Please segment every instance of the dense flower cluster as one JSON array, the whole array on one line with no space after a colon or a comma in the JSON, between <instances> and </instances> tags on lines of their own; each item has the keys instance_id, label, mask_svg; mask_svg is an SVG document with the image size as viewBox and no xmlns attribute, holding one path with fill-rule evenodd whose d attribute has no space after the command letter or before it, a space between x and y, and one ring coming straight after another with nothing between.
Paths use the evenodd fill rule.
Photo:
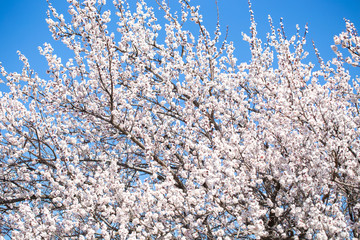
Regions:
<instances>
[{"instance_id":1,"label":"dense flower cluster","mask_svg":"<svg viewBox=\"0 0 360 240\"><path fill-rule=\"evenodd\" d=\"M48 62L48 79L42 79L32 70L26 58L20 54L24 67L21 73L8 73L4 68L0 69L9 91L0 94L0 239L139 239L339 239L360 238L360 196L359 79L353 79L347 69L349 64L360 67L360 39L353 24L346 21L346 31L335 37L333 49L337 56L330 62L323 62L319 55L319 70L304 60L308 54L304 51L305 37L299 33L289 38L285 36L282 24L278 31L270 21L271 30L266 43L259 40L252 11L250 34L244 36L251 49L250 62L237 63L232 43L221 42L219 26L212 35L203 26L199 8L191 6L187 0L180 0L178 14L171 11L164 1L158 3L167 23L159 24L154 11L144 0L138 0L134 9L123 0L115 0L108 9L105 0L68 0L70 6L67 16L60 14L50 5L48 24L55 40L60 40L73 52L73 57L65 61L56 55L50 43L39 49ZM198 36L185 28L191 23L199 29ZM348 50L349 54L339 50L336 45Z\"/></svg>"}]
</instances>

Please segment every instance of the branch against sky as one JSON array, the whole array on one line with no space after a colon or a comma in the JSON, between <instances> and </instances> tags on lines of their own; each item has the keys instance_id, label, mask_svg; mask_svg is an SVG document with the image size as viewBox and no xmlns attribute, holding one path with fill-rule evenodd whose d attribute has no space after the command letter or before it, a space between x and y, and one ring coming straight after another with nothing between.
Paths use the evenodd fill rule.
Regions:
<instances>
[{"instance_id":1,"label":"branch against sky","mask_svg":"<svg viewBox=\"0 0 360 240\"><path fill-rule=\"evenodd\" d=\"M53 38L63 43L71 53L71 59L61 59L48 42L39 50L48 63L47 76L42 78L32 69L26 57L19 53L24 69L18 73L9 73L1 67L2 78L9 88L0 95L0 234L6 239L252 239L346 239L359 237L360 188L358 79L352 77L347 69L359 66L360 40L354 25L348 20L344 25L345 31L334 38L335 58L328 62L323 60L316 48L317 67L307 61L305 49L307 29L297 29L295 36L287 36L283 24L277 29L269 18L271 32L266 39L260 39L251 7L250 32L242 37L249 45L251 60L240 62L234 54L235 48L217 24L214 32L208 32L198 8L183 0L170 9L166 1L156 3L157 11L143 1L128 5L124 0L114 1L113 5L99 0L69 1L68 13L60 13L50 4L47 22Z\"/></svg>"}]
</instances>

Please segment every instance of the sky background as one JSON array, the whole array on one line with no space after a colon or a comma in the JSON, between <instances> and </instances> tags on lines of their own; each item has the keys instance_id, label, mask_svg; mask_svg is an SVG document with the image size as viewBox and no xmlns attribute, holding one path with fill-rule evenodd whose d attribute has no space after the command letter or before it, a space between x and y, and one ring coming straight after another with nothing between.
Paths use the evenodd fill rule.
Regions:
<instances>
[{"instance_id":1,"label":"sky background","mask_svg":"<svg viewBox=\"0 0 360 240\"><path fill-rule=\"evenodd\" d=\"M333 42L333 36L339 33L345 29L344 18L351 20L360 31L360 0L253 0L252 4L260 35L264 37L270 29L267 18L271 15L275 26L278 27L280 18L283 17L286 31L289 36L295 33L297 23L303 31L306 22L309 26L308 43L308 50L313 54L311 41L314 40L321 55L325 60L330 60L334 55L329 47ZM8 72L21 70L22 64L18 59L17 50L21 51L29 60L32 67L43 77L46 70L46 62L37 49L46 42L51 42L59 56L64 50L61 43L53 41L45 21L47 6L46 0L0 0L0 61ZM229 29L228 41L234 41L236 49L236 57L242 61L249 61L249 47L242 39L241 32L249 33L249 12L247 0L217 0L219 8L221 26L224 33L227 25ZM215 0L192 0L192 4L201 6L200 10L204 17L204 23L210 30L215 29L216 19L216 7ZM67 13L67 2L63 0L51 0L60 12ZM170 5L176 5L175 0L168 0ZM314 57L309 60L316 61ZM155 0L147 0L151 3Z\"/></svg>"}]
</instances>

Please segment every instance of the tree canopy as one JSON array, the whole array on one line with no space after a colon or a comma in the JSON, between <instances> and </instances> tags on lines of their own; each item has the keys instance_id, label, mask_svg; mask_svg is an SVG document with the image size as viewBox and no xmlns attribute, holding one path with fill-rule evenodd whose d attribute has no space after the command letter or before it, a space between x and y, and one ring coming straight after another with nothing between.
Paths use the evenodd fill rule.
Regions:
<instances>
[{"instance_id":1,"label":"tree canopy","mask_svg":"<svg viewBox=\"0 0 360 240\"><path fill-rule=\"evenodd\" d=\"M39 49L48 62L47 78L42 78L31 68L27 58L19 53L24 69L18 73L9 73L1 66L2 81L9 87L0 96L0 239L286 239L357 239L360 233L360 202L359 79L350 75L348 67L360 67L360 40L355 27L350 21L345 21L345 31L334 37L334 58L326 63L316 49L317 65L308 62L305 49L307 29L298 31L294 36L286 36L283 24L277 29L269 18L271 30L266 39L257 38L257 29L250 3L250 32L243 35L251 50L251 59L247 62L239 62L234 55L235 46L222 35L218 24L214 33L209 33L203 24L199 8L192 6L188 0L180 0L175 13L165 2L156 1L161 14L144 0L138 0L134 6L123 0L115 0L112 4L102 0L68 0L69 12L60 15L50 3L47 22L54 39L63 42L74 56L65 60L58 57L49 43ZM166 23L159 22L158 17L165 17Z\"/></svg>"}]
</instances>

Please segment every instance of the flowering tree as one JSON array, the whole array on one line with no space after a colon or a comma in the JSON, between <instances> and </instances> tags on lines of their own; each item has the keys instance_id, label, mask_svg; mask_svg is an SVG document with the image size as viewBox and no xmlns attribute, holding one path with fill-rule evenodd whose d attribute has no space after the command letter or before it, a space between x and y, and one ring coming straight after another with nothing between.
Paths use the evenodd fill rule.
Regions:
<instances>
[{"instance_id":1,"label":"flowering tree","mask_svg":"<svg viewBox=\"0 0 360 240\"><path fill-rule=\"evenodd\" d=\"M358 238L360 233L360 203L359 79L352 79L347 70L348 64L360 67L360 38L351 22L346 21L346 31L335 37L335 44L347 49L349 53L332 47L337 56L330 62L324 62L318 53L319 70L315 70L313 64L304 61L307 54L303 49L306 39L299 32L289 39L285 36L282 24L277 31L270 20L271 31L265 44L258 37L252 10L250 34L244 36L251 49L251 61L238 64L232 43L220 41L219 25L213 35L203 26L200 11L186 0L179 0L179 13L171 12L165 1L158 4L167 22L164 26L159 25L153 9L142 0L138 0L134 9L123 0L115 0L111 17L117 21L117 33L111 32L110 12L104 0L69 0L70 23L50 5L48 24L55 40L60 40L73 52L73 57L65 62L55 55L49 43L39 50L48 62L48 79L42 79L32 70L26 58L20 54L24 67L21 73L9 73L2 67L1 72L10 91L1 93L0 108L0 235L5 239L272 239L339 239ZM191 23L199 29L198 36L185 28Z\"/></svg>"}]
</instances>

